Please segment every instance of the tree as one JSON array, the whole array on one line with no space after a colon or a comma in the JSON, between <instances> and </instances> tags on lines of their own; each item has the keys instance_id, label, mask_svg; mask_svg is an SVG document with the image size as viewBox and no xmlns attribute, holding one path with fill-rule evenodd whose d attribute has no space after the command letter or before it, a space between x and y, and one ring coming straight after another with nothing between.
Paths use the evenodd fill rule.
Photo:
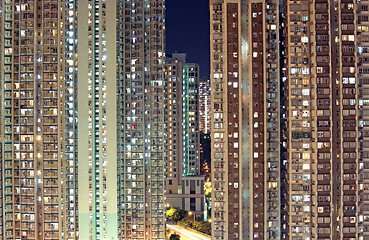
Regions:
<instances>
[{"instance_id":1,"label":"tree","mask_svg":"<svg viewBox=\"0 0 369 240\"><path fill-rule=\"evenodd\" d=\"M182 220L185 216L186 211L178 208L173 208L173 207L168 210L167 209L166 215L168 220L177 222L178 221Z\"/></svg>"},{"instance_id":2,"label":"tree","mask_svg":"<svg viewBox=\"0 0 369 240\"><path fill-rule=\"evenodd\" d=\"M211 235L211 223L203 221L200 221L197 227L197 230L201 232L206 234Z\"/></svg>"},{"instance_id":3,"label":"tree","mask_svg":"<svg viewBox=\"0 0 369 240\"><path fill-rule=\"evenodd\" d=\"M180 235L179 235L175 233L173 235L172 233L169 239L170 240L180 240Z\"/></svg>"},{"instance_id":4,"label":"tree","mask_svg":"<svg viewBox=\"0 0 369 240\"><path fill-rule=\"evenodd\" d=\"M193 223L193 218L189 216L188 216L181 220L181 222L184 226L192 228L200 232L204 233L208 235L211 235L211 224L210 222L206 222L202 220L197 220L194 222Z\"/></svg>"}]
</instances>

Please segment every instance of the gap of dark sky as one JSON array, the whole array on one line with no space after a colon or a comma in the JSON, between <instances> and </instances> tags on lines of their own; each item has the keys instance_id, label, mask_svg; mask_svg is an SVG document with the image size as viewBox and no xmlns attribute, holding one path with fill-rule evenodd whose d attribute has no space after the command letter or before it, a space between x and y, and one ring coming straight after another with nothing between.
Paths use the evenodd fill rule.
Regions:
<instances>
[{"instance_id":1,"label":"gap of dark sky","mask_svg":"<svg viewBox=\"0 0 369 240\"><path fill-rule=\"evenodd\" d=\"M200 77L208 77L210 69L209 30L209 4L208 0L166 0L166 52L169 54L176 52L174 51L187 53L187 62L192 63L198 63L200 66Z\"/></svg>"}]
</instances>

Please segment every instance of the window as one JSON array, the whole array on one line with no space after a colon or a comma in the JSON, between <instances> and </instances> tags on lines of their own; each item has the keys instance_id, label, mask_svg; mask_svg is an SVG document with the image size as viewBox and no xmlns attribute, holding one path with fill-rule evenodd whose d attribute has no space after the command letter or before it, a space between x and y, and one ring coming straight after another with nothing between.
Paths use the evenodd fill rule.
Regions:
<instances>
[{"instance_id":1,"label":"window","mask_svg":"<svg viewBox=\"0 0 369 240\"><path fill-rule=\"evenodd\" d=\"M329 35L316 35L316 41L329 41Z\"/></svg>"},{"instance_id":2,"label":"window","mask_svg":"<svg viewBox=\"0 0 369 240\"><path fill-rule=\"evenodd\" d=\"M342 83L345 84L355 84L356 82L356 81L355 77L343 77L342 79Z\"/></svg>"},{"instance_id":3,"label":"window","mask_svg":"<svg viewBox=\"0 0 369 240\"><path fill-rule=\"evenodd\" d=\"M302 95L309 96L310 94L310 89L302 89Z\"/></svg>"},{"instance_id":4,"label":"window","mask_svg":"<svg viewBox=\"0 0 369 240\"><path fill-rule=\"evenodd\" d=\"M300 74L301 72L300 68L291 68L291 72L292 76L294 74Z\"/></svg>"},{"instance_id":5,"label":"window","mask_svg":"<svg viewBox=\"0 0 369 240\"><path fill-rule=\"evenodd\" d=\"M309 74L309 68L302 68L302 74Z\"/></svg>"},{"instance_id":6,"label":"window","mask_svg":"<svg viewBox=\"0 0 369 240\"><path fill-rule=\"evenodd\" d=\"M353 35L342 35L342 41L355 41L355 36Z\"/></svg>"},{"instance_id":7,"label":"window","mask_svg":"<svg viewBox=\"0 0 369 240\"><path fill-rule=\"evenodd\" d=\"M306 43L310 42L309 41L308 37L307 36L303 36L302 38L301 36L301 42Z\"/></svg>"}]
</instances>

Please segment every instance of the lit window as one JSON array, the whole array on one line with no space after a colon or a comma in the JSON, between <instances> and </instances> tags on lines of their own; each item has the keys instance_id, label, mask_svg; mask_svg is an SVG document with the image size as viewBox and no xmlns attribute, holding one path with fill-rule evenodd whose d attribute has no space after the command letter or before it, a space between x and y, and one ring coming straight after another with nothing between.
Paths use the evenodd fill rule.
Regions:
<instances>
[{"instance_id":1,"label":"lit window","mask_svg":"<svg viewBox=\"0 0 369 240\"><path fill-rule=\"evenodd\" d=\"M299 74L300 72L300 68L291 68L291 74Z\"/></svg>"},{"instance_id":2,"label":"lit window","mask_svg":"<svg viewBox=\"0 0 369 240\"><path fill-rule=\"evenodd\" d=\"M308 78L304 78L303 80L302 78L302 84L306 85L309 84L309 79Z\"/></svg>"},{"instance_id":3,"label":"lit window","mask_svg":"<svg viewBox=\"0 0 369 240\"><path fill-rule=\"evenodd\" d=\"M305 117L309 117L310 115L310 111L306 110L304 112L303 110L302 116Z\"/></svg>"},{"instance_id":4,"label":"lit window","mask_svg":"<svg viewBox=\"0 0 369 240\"><path fill-rule=\"evenodd\" d=\"M305 36L301 38L301 42L306 43L310 42L309 41L307 36Z\"/></svg>"},{"instance_id":5,"label":"lit window","mask_svg":"<svg viewBox=\"0 0 369 240\"><path fill-rule=\"evenodd\" d=\"M303 159L306 159L304 160L309 159L310 159L310 153L303 153Z\"/></svg>"}]
</instances>

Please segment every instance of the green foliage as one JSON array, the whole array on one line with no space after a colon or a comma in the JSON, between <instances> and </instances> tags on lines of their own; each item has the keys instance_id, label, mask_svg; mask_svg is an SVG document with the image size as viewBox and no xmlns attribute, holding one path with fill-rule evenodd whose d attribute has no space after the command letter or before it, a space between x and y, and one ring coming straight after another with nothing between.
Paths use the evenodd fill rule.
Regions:
<instances>
[{"instance_id":1,"label":"green foliage","mask_svg":"<svg viewBox=\"0 0 369 240\"><path fill-rule=\"evenodd\" d=\"M180 240L180 235L174 233L173 235L172 233L169 239L170 240Z\"/></svg>"},{"instance_id":2,"label":"green foliage","mask_svg":"<svg viewBox=\"0 0 369 240\"><path fill-rule=\"evenodd\" d=\"M192 228L200 232L204 233L208 235L211 235L211 223L200 220L201 221L196 220L194 221L193 215L188 215L188 214L185 210L178 208L174 208L172 207L166 211L167 220L175 222L181 222L184 226ZM172 240L172 236L177 234L172 234L170 237Z\"/></svg>"},{"instance_id":3,"label":"green foliage","mask_svg":"<svg viewBox=\"0 0 369 240\"><path fill-rule=\"evenodd\" d=\"M192 228L198 231L208 235L211 235L211 223L203 221L204 220L198 221L196 220L194 223L193 218L192 216L187 216L183 219L182 219L181 223L188 227Z\"/></svg>"},{"instance_id":4,"label":"green foliage","mask_svg":"<svg viewBox=\"0 0 369 240\"><path fill-rule=\"evenodd\" d=\"M196 227L197 231L204 233L208 235L211 235L211 223L202 221L200 221Z\"/></svg>"},{"instance_id":5,"label":"green foliage","mask_svg":"<svg viewBox=\"0 0 369 240\"><path fill-rule=\"evenodd\" d=\"M185 217L186 211L178 208L173 208L173 207L169 209L166 212L166 216L168 220L172 221L177 222L181 220Z\"/></svg>"}]
</instances>

